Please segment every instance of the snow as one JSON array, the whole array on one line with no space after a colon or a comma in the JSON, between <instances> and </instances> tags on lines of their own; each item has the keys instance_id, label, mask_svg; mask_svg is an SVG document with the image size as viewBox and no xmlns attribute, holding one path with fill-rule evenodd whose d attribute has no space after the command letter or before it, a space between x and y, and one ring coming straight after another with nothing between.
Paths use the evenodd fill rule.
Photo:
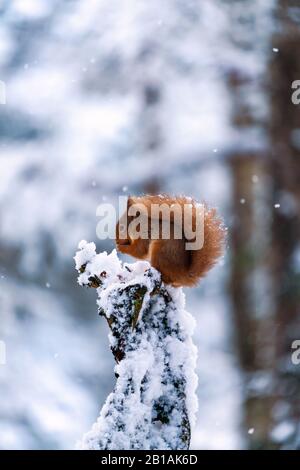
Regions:
<instances>
[{"instance_id":1,"label":"snow","mask_svg":"<svg viewBox=\"0 0 300 470\"><path fill-rule=\"evenodd\" d=\"M193 432L196 423L197 401L196 393L197 377L195 373L197 350L191 339L196 324L193 318L185 309L185 297L181 288L164 287L166 294L151 295L160 285L160 274L146 262L141 261L131 264L119 262L115 249L111 254L104 253L96 254L93 244L82 241L75 257L77 271L84 265L85 272L79 274L78 281L80 285L88 285L95 275L102 282L97 289L99 309L112 324L109 339L113 351L122 345L125 337L125 346L124 355L114 368L117 379L114 390L108 397L97 421L77 446L82 449L182 449L188 447L181 437L186 412ZM126 324L131 317L130 296L128 288L146 287L136 326L126 329ZM155 418L155 409L162 406L169 420L162 421ZM101 278L101 272L106 274ZM164 299L169 296L168 302Z\"/></svg>"}]
</instances>

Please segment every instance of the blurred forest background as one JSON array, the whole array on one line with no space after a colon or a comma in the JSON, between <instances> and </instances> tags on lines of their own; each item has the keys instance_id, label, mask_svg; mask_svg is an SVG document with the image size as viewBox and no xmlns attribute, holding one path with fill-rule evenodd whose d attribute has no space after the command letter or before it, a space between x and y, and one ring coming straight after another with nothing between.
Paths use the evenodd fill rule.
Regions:
<instances>
[{"instance_id":1,"label":"blurred forest background","mask_svg":"<svg viewBox=\"0 0 300 470\"><path fill-rule=\"evenodd\" d=\"M197 317L196 343L198 347L199 413L191 447L198 449L300 448L300 366L291 363L292 342L300 337L300 107L291 102L292 82L300 78L300 8L298 0L67 0L0 0L0 80L6 84L6 105L0 105L0 339L6 343L8 364L0 366L0 449L68 449L89 430L114 382L113 361L108 345L106 324L97 316L96 295L77 286L73 258L79 240L96 241L99 250L111 250L114 243L96 240L96 207L103 201L115 202L118 195L151 192L184 193L218 206L230 231L226 257L195 290L187 290L187 308Z\"/></svg>"}]
</instances>

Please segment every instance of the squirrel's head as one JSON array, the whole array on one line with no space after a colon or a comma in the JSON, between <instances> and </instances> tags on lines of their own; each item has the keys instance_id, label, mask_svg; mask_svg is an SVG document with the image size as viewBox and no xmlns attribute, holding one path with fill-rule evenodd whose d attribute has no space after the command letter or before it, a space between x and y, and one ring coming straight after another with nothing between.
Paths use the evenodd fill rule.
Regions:
<instances>
[{"instance_id":1,"label":"squirrel's head","mask_svg":"<svg viewBox=\"0 0 300 470\"><path fill-rule=\"evenodd\" d=\"M139 217L141 217L141 213L147 217L148 215L142 207L141 207L139 211L139 198L128 197L127 209L123 215L120 218L116 226L116 244L118 251L135 257L141 259L147 258L149 245L149 239L142 239L140 234L137 229L137 233L130 231L130 225L133 221ZM130 213L130 208L132 210L134 205L134 211Z\"/></svg>"}]
</instances>

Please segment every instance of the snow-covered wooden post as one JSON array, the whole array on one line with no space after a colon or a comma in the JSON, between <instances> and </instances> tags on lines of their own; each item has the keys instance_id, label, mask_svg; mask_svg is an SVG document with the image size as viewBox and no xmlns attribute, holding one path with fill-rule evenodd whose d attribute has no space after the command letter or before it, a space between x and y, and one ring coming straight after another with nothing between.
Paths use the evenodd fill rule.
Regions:
<instances>
[{"instance_id":1,"label":"snow-covered wooden post","mask_svg":"<svg viewBox=\"0 0 300 470\"><path fill-rule=\"evenodd\" d=\"M109 395L97 421L79 444L79 448L99 450L152 449L189 449L192 428L197 408L197 400L195 392L197 385L197 377L194 371L197 351L192 342L191 336L194 328L194 318L184 310L185 299L181 288L174 288L162 284L159 273L148 262L140 261L133 264L121 263L115 250L110 254L105 253L96 254L95 244L83 241L79 245L79 250L75 255L76 267L79 273L78 281L81 286L97 288L99 313L106 319L110 329L109 337L110 345L117 364L115 368L116 382L113 392Z\"/></svg>"}]
</instances>

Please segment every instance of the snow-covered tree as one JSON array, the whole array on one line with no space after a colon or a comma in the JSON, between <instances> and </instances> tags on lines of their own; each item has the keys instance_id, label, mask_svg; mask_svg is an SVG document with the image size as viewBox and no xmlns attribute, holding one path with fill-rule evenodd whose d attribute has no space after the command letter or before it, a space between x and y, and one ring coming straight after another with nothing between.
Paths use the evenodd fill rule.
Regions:
<instances>
[{"instance_id":1,"label":"snow-covered tree","mask_svg":"<svg viewBox=\"0 0 300 470\"><path fill-rule=\"evenodd\" d=\"M111 349L116 361L115 374L117 378L114 390L108 397L98 420L90 431L83 438L80 447L84 449L123 449L189 449L191 435L191 427L195 422L195 414L197 407L195 391L197 384L197 377L194 371L196 363L196 349L192 342L191 336L195 320L184 308L184 295L181 288L172 288L161 283L160 273L150 266L148 262L139 262L132 264L122 264L118 258L115 250L110 254L105 253L96 254L96 248L94 243L81 242L75 258L79 274L78 281L80 285L97 288L99 313L106 319L110 329L109 337Z\"/></svg>"}]
</instances>

